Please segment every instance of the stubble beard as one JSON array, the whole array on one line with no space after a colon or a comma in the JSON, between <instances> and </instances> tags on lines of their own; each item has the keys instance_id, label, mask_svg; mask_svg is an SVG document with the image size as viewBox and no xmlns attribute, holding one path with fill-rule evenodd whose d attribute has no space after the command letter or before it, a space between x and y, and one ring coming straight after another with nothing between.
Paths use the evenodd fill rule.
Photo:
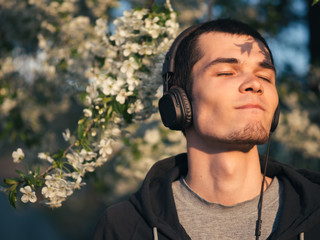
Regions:
<instances>
[{"instance_id":1,"label":"stubble beard","mask_svg":"<svg viewBox=\"0 0 320 240\"><path fill-rule=\"evenodd\" d=\"M251 145L251 146L255 145L259 145L263 144L267 142L269 136L268 132L259 121L258 122L248 124L243 128L239 130L231 132L223 141L226 143L228 143L236 145Z\"/></svg>"}]
</instances>

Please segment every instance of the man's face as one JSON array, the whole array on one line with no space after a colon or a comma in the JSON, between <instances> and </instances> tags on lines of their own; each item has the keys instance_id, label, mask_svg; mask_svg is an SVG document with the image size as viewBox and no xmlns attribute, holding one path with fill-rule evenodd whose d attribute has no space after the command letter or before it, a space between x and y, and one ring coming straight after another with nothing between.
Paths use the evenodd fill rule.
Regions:
<instances>
[{"instance_id":1,"label":"man's face","mask_svg":"<svg viewBox=\"0 0 320 240\"><path fill-rule=\"evenodd\" d=\"M192 70L193 85L192 92L193 125L196 133L208 140L236 144L248 144L252 145L264 143L268 137L273 116L278 103L278 96L275 85L275 71L268 52L263 43L245 35L235 35L217 32L212 32L203 34L198 38L198 45L202 53L202 57L194 66Z\"/></svg>"}]
</instances>

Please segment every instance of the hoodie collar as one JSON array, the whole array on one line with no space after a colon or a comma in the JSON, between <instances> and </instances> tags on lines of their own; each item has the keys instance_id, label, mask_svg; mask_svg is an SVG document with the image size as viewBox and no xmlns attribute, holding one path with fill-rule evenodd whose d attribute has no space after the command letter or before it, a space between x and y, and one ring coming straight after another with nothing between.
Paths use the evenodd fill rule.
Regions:
<instances>
[{"instance_id":1,"label":"hoodie collar","mask_svg":"<svg viewBox=\"0 0 320 240\"><path fill-rule=\"evenodd\" d=\"M131 196L130 200L135 206L140 213L152 228L157 227L158 231L166 235L171 239L190 239L179 222L172 191L172 182L178 179L181 175L185 175L187 172L187 154L184 153L158 162L151 168L138 192Z\"/></svg>"}]
</instances>

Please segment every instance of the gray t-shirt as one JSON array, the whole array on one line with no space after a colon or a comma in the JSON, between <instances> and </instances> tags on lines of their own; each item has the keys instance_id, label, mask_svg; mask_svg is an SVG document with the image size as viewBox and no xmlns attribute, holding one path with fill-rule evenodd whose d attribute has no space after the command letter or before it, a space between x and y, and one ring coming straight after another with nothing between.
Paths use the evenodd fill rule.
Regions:
<instances>
[{"instance_id":1,"label":"gray t-shirt","mask_svg":"<svg viewBox=\"0 0 320 240\"><path fill-rule=\"evenodd\" d=\"M258 208L259 196L247 201L231 206L226 206L207 201L194 192L187 184L182 177L181 179L172 183L173 194L180 223L185 229L189 236L194 240L198 239L205 240L213 239L224 240L246 239L247 240L255 239L256 222L258 217ZM278 221L282 188L275 176L272 183L264 193L262 216L261 240L266 239L277 226Z\"/></svg>"}]
</instances>

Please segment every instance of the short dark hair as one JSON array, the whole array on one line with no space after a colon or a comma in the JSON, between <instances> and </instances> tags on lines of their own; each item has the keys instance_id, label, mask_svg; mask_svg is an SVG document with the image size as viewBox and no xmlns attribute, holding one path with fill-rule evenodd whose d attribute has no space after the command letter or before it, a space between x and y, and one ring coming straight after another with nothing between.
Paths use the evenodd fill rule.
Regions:
<instances>
[{"instance_id":1,"label":"short dark hair","mask_svg":"<svg viewBox=\"0 0 320 240\"><path fill-rule=\"evenodd\" d=\"M182 40L177 50L175 57L174 70L174 74L173 79L170 85L175 85L180 87L185 90L188 97L191 100L192 87L193 81L191 77L191 72L193 67L196 63L202 57L202 53L198 44L197 45L199 36L205 33L214 32L219 32L228 33L236 35L243 35L250 36L257 40L261 41L265 46L269 53L271 61L273 64L273 59L271 51L266 41L260 34L260 33L248 25L242 22L232 19L219 19L203 23L190 34Z\"/></svg>"}]
</instances>

